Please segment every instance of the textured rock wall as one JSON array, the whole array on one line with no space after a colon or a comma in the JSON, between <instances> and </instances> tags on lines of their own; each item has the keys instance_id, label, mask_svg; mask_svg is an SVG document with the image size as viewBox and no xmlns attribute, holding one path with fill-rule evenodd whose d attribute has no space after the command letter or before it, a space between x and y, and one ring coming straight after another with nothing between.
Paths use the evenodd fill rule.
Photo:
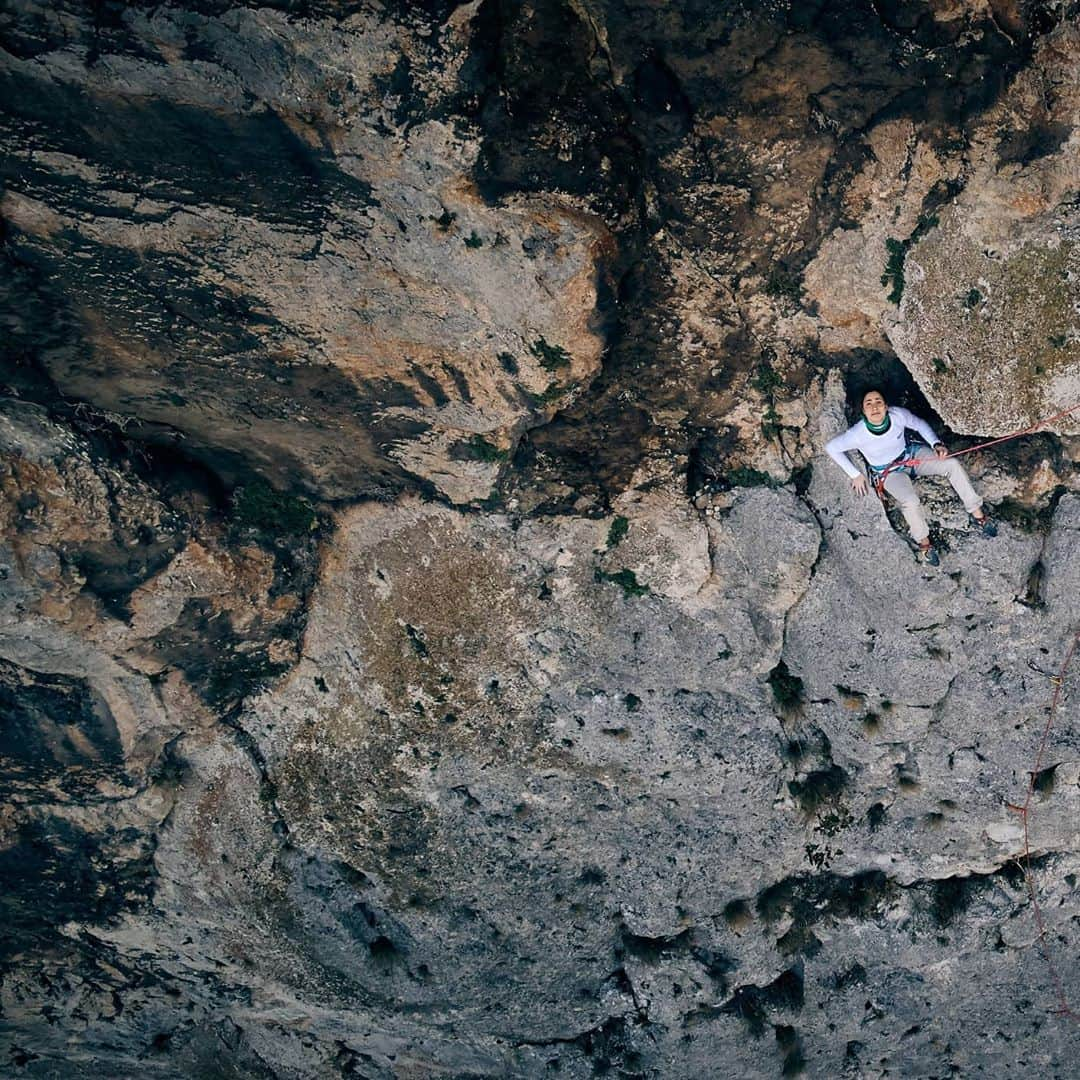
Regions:
<instances>
[{"instance_id":1,"label":"textured rock wall","mask_svg":"<svg viewBox=\"0 0 1080 1080\"><path fill-rule=\"evenodd\" d=\"M213 16L167 7L127 10L107 37L110 49L86 63L87 41L42 10L12 27L19 50L4 57L9 158L2 212L9 228L9 254L61 302L72 325L65 345L42 358L60 392L128 416L216 456L233 453L279 483L300 483L334 499L396 490L411 476L459 502L489 495L493 462L525 428L550 414L562 389L595 373L601 344L590 326L605 230L551 196L510 198L498 207L484 204L470 178L479 146L475 133L445 116L467 48L474 5L458 12L430 45L416 27L368 10L332 21L291 19L283 12L234 8Z\"/></svg>"},{"instance_id":2,"label":"textured rock wall","mask_svg":"<svg viewBox=\"0 0 1080 1080\"><path fill-rule=\"evenodd\" d=\"M873 377L962 446L1077 403L1075 223L1077 6L1063 3L675 4L482 0L467 4L10 4L1 15L4 360L0 375L0 810L2 1071L18 1076L313 1077L1070 1075L1079 1045L1059 997L1078 1007L1076 669L1069 669L1047 751L1032 774L1060 662L1077 629L1080 484L1075 420L966 461L1001 524L993 542L975 534L947 488L923 486L943 566L917 565L894 513L853 495L820 446L849 422L844 392ZM1033 783L1029 865L1018 814Z\"/></svg>"}]
</instances>

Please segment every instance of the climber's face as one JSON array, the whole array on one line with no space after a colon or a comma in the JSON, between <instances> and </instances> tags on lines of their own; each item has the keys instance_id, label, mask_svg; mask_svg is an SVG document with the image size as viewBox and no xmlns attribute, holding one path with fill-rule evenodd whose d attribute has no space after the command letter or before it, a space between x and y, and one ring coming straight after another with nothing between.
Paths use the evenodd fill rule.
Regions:
<instances>
[{"instance_id":1,"label":"climber's face","mask_svg":"<svg viewBox=\"0 0 1080 1080\"><path fill-rule=\"evenodd\" d=\"M876 391L871 391L864 396L862 403L863 414L872 423L876 425L883 422L887 413L887 406L882 394Z\"/></svg>"}]
</instances>

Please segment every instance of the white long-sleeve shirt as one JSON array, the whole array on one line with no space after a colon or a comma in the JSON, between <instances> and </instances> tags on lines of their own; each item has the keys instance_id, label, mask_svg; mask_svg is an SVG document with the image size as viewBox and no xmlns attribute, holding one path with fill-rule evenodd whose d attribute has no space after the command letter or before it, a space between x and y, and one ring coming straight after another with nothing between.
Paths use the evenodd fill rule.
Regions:
<instances>
[{"instance_id":1,"label":"white long-sleeve shirt","mask_svg":"<svg viewBox=\"0 0 1080 1080\"><path fill-rule=\"evenodd\" d=\"M851 479L859 475L859 470L847 456L847 451L858 450L871 466L884 466L895 460L905 452L906 445L905 428L911 428L924 438L931 447L940 441L928 424L908 410L897 406L890 406L886 411L891 424L884 434L877 435L870 431L863 420L828 442L824 449Z\"/></svg>"}]
</instances>

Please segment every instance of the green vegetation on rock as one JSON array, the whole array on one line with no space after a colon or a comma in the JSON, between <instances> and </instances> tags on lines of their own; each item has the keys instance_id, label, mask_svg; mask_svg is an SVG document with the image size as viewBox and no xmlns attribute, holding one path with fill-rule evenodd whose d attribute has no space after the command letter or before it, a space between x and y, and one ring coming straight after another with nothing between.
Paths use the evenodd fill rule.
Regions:
<instances>
[{"instance_id":1,"label":"green vegetation on rock","mask_svg":"<svg viewBox=\"0 0 1080 1080\"><path fill-rule=\"evenodd\" d=\"M751 386L763 394L769 394L784 384L782 377L768 362L762 362L750 381Z\"/></svg>"},{"instance_id":2,"label":"green vegetation on rock","mask_svg":"<svg viewBox=\"0 0 1080 1080\"><path fill-rule=\"evenodd\" d=\"M768 296L779 299L785 299L797 304L802 303L803 291L803 284L800 276L789 272L782 268L775 268L769 272L763 289Z\"/></svg>"},{"instance_id":3,"label":"green vegetation on rock","mask_svg":"<svg viewBox=\"0 0 1080 1080\"><path fill-rule=\"evenodd\" d=\"M629 521L625 516L617 515L613 520L608 533L606 544L608 549L615 547L627 535L629 528Z\"/></svg>"},{"instance_id":4,"label":"green vegetation on rock","mask_svg":"<svg viewBox=\"0 0 1080 1080\"><path fill-rule=\"evenodd\" d=\"M312 531L317 525L317 514L305 499L276 491L265 480L257 479L236 489L232 498L232 515L234 523L242 527L252 528L269 536L298 536Z\"/></svg>"},{"instance_id":5,"label":"green vegetation on rock","mask_svg":"<svg viewBox=\"0 0 1080 1080\"><path fill-rule=\"evenodd\" d=\"M540 337L530 345L530 351L539 361L546 370L553 371L571 366L571 357L561 346L549 344L544 338Z\"/></svg>"},{"instance_id":6,"label":"green vegetation on rock","mask_svg":"<svg viewBox=\"0 0 1080 1080\"><path fill-rule=\"evenodd\" d=\"M778 438L780 431L780 418L774 403L771 399L767 405L761 421L761 427L763 436L768 440L772 441Z\"/></svg>"},{"instance_id":7,"label":"green vegetation on rock","mask_svg":"<svg viewBox=\"0 0 1080 1080\"><path fill-rule=\"evenodd\" d=\"M773 488L777 486L777 482L770 474L750 467L740 466L728 472L725 477L727 484L731 487L766 487Z\"/></svg>"},{"instance_id":8,"label":"green vegetation on rock","mask_svg":"<svg viewBox=\"0 0 1080 1080\"><path fill-rule=\"evenodd\" d=\"M625 568L612 573L608 573L598 570L596 572L596 580L609 582L619 585L623 590L625 597L638 597L646 595L650 592L647 586L637 581L635 573L631 570Z\"/></svg>"},{"instance_id":9,"label":"green vegetation on rock","mask_svg":"<svg viewBox=\"0 0 1080 1080\"><path fill-rule=\"evenodd\" d=\"M931 214L926 214L919 217L915 228L908 240L906 246L909 247L916 243L932 229L939 224L939 219L937 215Z\"/></svg>"},{"instance_id":10,"label":"green vegetation on rock","mask_svg":"<svg viewBox=\"0 0 1080 1080\"><path fill-rule=\"evenodd\" d=\"M779 415L775 407L774 393L783 383L783 378L767 361L763 361L750 381L750 385L767 399L766 406L761 424L763 436L770 441L778 437L780 430Z\"/></svg>"},{"instance_id":11,"label":"green vegetation on rock","mask_svg":"<svg viewBox=\"0 0 1080 1080\"><path fill-rule=\"evenodd\" d=\"M888 238L885 242L887 257L886 266L880 280L882 285L890 287L888 299L891 303L898 305L902 297L905 283L904 266L907 248L903 242L894 238Z\"/></svg>"},{"instance_id":12,"label":"green vegetation on rock","mask_svg":"<svg viewBox=\"0 0 1080 1080\"><path fill-rule=\"evenodd\" d=\"M468 444L470 452L475 459L487 463L505 462L509 456L509 452L494 445L478 434L473 434Z\"/></svg>"},{"instance_id":13,"label":"green vegetation on rock","mask_svg":"<svg viewBox=\"0 0 1080 1080\"><path fill-rule=\"evenodd\" d=\"M883 286L889 287L888 301L898 305L901 301L905 285L905 274L904 269L907 252L933 228L940 224L937 215L923 215L918 219L915 228L907 239L902 241L894 238L887 238L885 244L887 257L885 269L880 279Z\"/></svg>"},{"instance_id":14,"label":"green vegetation on rock","mask_svg":"<svg viewBox=\"0 0 1080 1080\"><path fill-rule=\"evenodd\" d=\"M579 388L579 384L575 382L567 385L563 385L553 381L539 394L527 391L529 397L534 405L541 406L549 404L571 393Z\"/></svg>"}]
</instances>

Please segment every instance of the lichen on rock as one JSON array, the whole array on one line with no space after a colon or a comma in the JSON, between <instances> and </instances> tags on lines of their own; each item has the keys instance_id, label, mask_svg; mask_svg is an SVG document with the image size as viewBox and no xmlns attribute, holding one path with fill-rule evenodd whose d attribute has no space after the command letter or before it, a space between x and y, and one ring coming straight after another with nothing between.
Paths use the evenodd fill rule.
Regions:
<instances>
[{"instance_id":1,"label":"lichen on rock","mask_svg":"<svg viewBox=\"0 0 1080 1080\"><path fill-rule=\"evenodd\" d=\"M970 215L960 210L942 215L942 224L907 255L908 286L898 320L889 333L898 352L953 430L970 434L1003 435L1049 419L1080 403L1080 317L1077 313L1080 275L1077 223L1061 211L1017 225L1008 241L989 248L987 238L978 236ZM1076 412L1050 422L1049 429L1064 433L1078 432Z\"/></svg>"}]
</instances>

